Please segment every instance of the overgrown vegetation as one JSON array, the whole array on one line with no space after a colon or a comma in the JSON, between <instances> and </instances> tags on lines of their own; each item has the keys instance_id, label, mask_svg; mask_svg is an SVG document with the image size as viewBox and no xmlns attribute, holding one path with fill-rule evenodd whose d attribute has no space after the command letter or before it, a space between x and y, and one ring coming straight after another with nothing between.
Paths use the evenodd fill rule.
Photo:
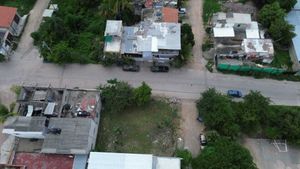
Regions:
<instances>
[{"instance_id":1,"label":"overgrown vegetation","mask_svg":"<svg viewBox=\"0 0 300 169\"><path fill-rule=\"evenodd\" d=\"M209 20L212 16L215 13L221 11L221 6L218 0L204 0L203 7L203 13L202 15L204 24L207 24Z\"/></svg>"},{"instance_id":2,"label":"overgrown vegetation","mask_svg":"<svg viewBox=\"0 0 300 169\"><path fill-rule=\"evenodd\" d=\"M181 26L181 50L179 56L175 58L174 62L173 63L175 67L180 67L187 63L191 57L192 55L192 49L195 44L194 35L192 31L192 29L190 25L186 23L182 25Z\"/></svg>"},{"instance_id":3,"label":"overgrown vegetation","mask_svg":"<svg viewBox=\"0 0 300 169\"><path fill-rule=\"evenodd\" d=\"M288 47L292 39L295 35L294 30L294 26L289 24L285 19L286 14L284 9L282 8L281 7L279 2L275 2L270 4L266 4L260 11L258 17L259 22L266 28L267 28L268 32L271 36L276 45L278 45L282 47Z\"/></svg>"},{"instance_id":4,"label":"overgrown vegetation","mask_svg":"<svg viewBox=\"0 0 300 169\"><path fill-rule=\"evenodd\" d=\"M101 90L101 94L103 101L103 105L105 109L106 112L113 113L119 113L123 111L128 107L136 105L141 106L146 104L150 101L151 97L151 90L152 90L144 81L140 87L136 88L131 87L129 84L123 81L119 81L116 79L111 79L113 80L108 80L106 85L100 86L99 89Z\"/></svg>"},{"instance_id":5,"label":"overgrown vegetation","mask_svg":"<svg viewBox=\"0 0 300 169\"><path fill-rule=\"evenodd\" d=\"M103 59L105 63L109 63L113 59L103 58L104 56L102 52L104 36L103 38L106 21L108 19L123 19L124 24L129 25L136 21L136 17L133 12L132 5L128 0L88 0L84 1L78 0L66 0L64 1L54 0L53 3L57 3L59 7L59 11L56 12L53 17L44 19L46 21L42 23L39 30L31 35L34 40L34 44L38 46L42 56L46 61L63 64L64 63L70 63L74 62L79 63L98 63Z\"/></svg>"},{"instance_id":6,"label":"overgrown vegetation","mask_svg":"<svg viewBox=\"0 0 300 169\"><path fill-rule=\"evenodd\" d=\"M204 117L204 122L208 129L217 131L221 135L233 138L241 132L251 135L255 137L258 136L273 139L287 139L290 143L300 144L299 133L300 135L300 107L276 106L271 106L269 99L260 94L260 92L252 91L244 97L244 102L233 102L226 96L218 92L214 89L209 89L202 94L202 98L198 100L197 106L200 115ZM228 132L230 128L233 131Z\"/></svg>"},{"instance_id":7,"label":"overgrown vegetation","mask_svg":"<svg viewBox=\"0 0 300 169\"><path fill-rule=\"evenodd\" d=\"M16 96L17 99L19 95L20 95L21 91L21 86L16 85L12 85L10 89L10 91L14 92Z\"/></svg>"},{"instance_id":8,"label":"overgrown vegetation","mask_svg":"<svg viewBox=\"0 0 300 169\"><path fill-rule=\"evenodd\" d=\"M221 137L219 137L214 140L210 140L207 147L194 159L193 160L192 165L193 169L226 169L257 169L257 168L249 151L237 143L228 139Z\"/></svg>"},{"instance_id":9,"label":"overgrown vegetation","mask_svg":"<svg viewBox=\"0 0 300 169\"><path fill-rule=\"evenodd\" d=\"M118 113L111 113L106 111L106 108L101 116L101 125L99 128L99 134L97 142L96 150L99 151L124 152L129 153L152 153L158 155L165 155L169 156L174 154L175 148L176 133L178 122L177 111L176 107L171 107L165 100L151 100L150 102L142 106L132 106L125 109Z\"/></svg>"},{"instance_id":10,"label":"overgrown vegetation","mask_svg":"<svg viewBox=\"0 0 300 169\"><path fill-rule=\"evenodd\" d=\"M273 60L271 64L271 66L281 68L286 68L287 70L291 70L292 68L293 63L292 62L290 57L289 52L288 50L276 50L275 53L275 55Z\"/></svg>"},{"instance_id":11,"label":"overgrown vegetation","mask_svg":"<svg viewBox=\"0 0 300 169\"><path fill-rule=\"evenodd\" d=\"M191 151L190 153L189 151L185 149L183 150L176 150L175 152L175 156L181 158L181 169L186 169L190 168L191 163L193 158L192 157Z\"/></svg>"},{"instance_id":12,"label":"overgrown vegetation","mask_svg":"<svg viewBox=\"0 0 300 169\"><path fill-rule=\"evenodd\" d=\"M36 1L37 0L0 0L0 5L3 6L15 7L18 8L18 13L22 16L29 13L30 11L33 7Z\"/></svg>"},{"instance_id":13,"label":"overgrown vegetation","mask_svg":"<svg viewBox=\"0 0 300 169\"><path fill-rule=\"evenodd\" d=\"M0 55L0 62L6 61L5 60L5 56L1 54Z\"/></svg>"},{"instance_id":14,"label":"overgrown vegetation","mask_svg":"<svg viewBox=\"0 0 300 169\"><path fill-rule=\"evenodd\" d=\"M12 113L13 110L9 110L6 106L0 103L0 123L3 123L8 117L13 115L13 111ZM11 106L10 109L12 109Z\"/></svg>"}]
</instances>

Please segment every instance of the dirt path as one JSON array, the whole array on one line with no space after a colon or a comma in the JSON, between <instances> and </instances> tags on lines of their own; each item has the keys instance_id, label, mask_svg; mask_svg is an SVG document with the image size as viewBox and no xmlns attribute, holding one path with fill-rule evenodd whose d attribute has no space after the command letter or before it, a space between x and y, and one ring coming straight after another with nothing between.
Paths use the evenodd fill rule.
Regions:
<instances>
[{"instance_id":1,"label":"dirt path","mask_svg":"<svg viewBox=\"0 0 300 169\"><path fill-rule=\"evenodd\" d=\"M181 131L181 137L183 138L184 142L184 147L190 151L193 155L194 156L198 155L200 149L200 145L198 135L202 132L204 128L203 124L200 124L196 119L198 115L196 107L196 105L194 101L188 100L182 100L181 111L181 121L180 125Z\"/></svg>"},{"instance_id":2,"label":"dirt path","mask_svg":"<svg viewBox=\"0 0 300 169\"><path fill-rule=\"evenodd\" d=\"M39 55L29 55L34 48L36 50L34 46L33 45L33 40L31 37L31 33L37 31L41 23L43 18L42 19L43 10L47 8L50 1L51 0L37 0L33 8L30 12L30 15L27 21L27 23L21 36L20 42L19 42L17 50L15 52L14 58L12 59L22 59L25 57L36 57Z\"/></svg>"},{"instance_id":3,"label":"dirt path","mask_svg":"<svg viewBox=\"0 0 300 169\"><path fill-rule=\"evenodd\" d=\"M203 3L202 0L189 0L187 6L187 15L188 13L189 21L187 21L191 24L194 35L195 40L195 44L193 48L193 58L191 62L188 66L189 67L193 68L191 69L201 70L205 70L205 66L206 62L204 58L202 56L202 42L205 35L203 26L202 15L202 7Z\"/></svg>"}]
</instances>

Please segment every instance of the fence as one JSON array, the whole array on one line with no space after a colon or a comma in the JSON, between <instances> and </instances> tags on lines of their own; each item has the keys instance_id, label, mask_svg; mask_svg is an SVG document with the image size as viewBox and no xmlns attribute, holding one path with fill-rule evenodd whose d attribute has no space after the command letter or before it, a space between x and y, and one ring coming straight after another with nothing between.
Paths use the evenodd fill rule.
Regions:
<instances>
[{"instance_id":1,"label":"fence","mask_svg":"<svg viewBox=\"0 0 300 169\"><path fill-rule=\"evenodd\" d=\"M223 64L218 64L217 68L220 70L236 71L239 72L251 72L249 71L256 72L260 72L272 74L281 74L285 72L285 70L283 69L268 67L258 67L254 66L238 65L233 65L227 64L221 63Z\"/></svg>"}]
</instances>

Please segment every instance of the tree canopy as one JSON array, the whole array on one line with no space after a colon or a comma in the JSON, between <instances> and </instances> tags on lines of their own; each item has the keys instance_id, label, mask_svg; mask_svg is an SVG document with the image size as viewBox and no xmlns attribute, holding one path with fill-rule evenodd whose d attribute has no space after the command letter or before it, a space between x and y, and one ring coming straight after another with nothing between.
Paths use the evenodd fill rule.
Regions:
<instances>
[{"instance_id":1,"label":"tree canopy","mask_svg":"<svg viewBox=\"0 0 300 169\"><path fill-rule=\"evenodd\" d=\"M291 43L292 39L296 34L294 32L294 26L290 24L286 21L283 19L275 19L272 23L271 21L271 25L268 31L272 37L275 42L277 42L283 46L287 46Z\"/></svg>"},{"instance_id":2,"label":"tree canopy","mask_svg":"<svg viewBox=\"0 0 300 169\"><path fill-rule=\"evenodd\" d=\"M260 11L258 15L258 19L261 24L265 27L268 28L270 27L272 22L277 19L284 19L285 15L286 15L284 9L281 8L278 2L273 2L275 3L265 5Z\"/></svg>"},{"instance_id":3,"label":"tree canopy","mask_svg":"<svg viewBox=\"0 0 300 169\"><path fill-rule=\"evenodd\" d=\"M224 138L219 138L214 142L210 142L206 148L194 159L193 158L192 165L193 169L257 169L257 168L249 151L237 143Z\"/></svg>"},{"instance_id":4,"label":"tree canopy","mask_svg":"<svg viewBox=\"0 0 300 169\"><path fill-rule=\"evenodd\" d=\"M143 84L139 87L135 89L134 90L134 97L135 103L139 106L140 106L144 105L150 101L151 97L151 93L152 89L144 82L141 83Z\"/></svg>"},{"instance_id":5,"label":"tree canopy","mask_svg":"<svg viewBox=\"0 0 300 169\"><path fill-rule=\"evenodd\" d=\"M236 124L235 119L235 115L233 110L230 104L230 100L228 97L217 92L215 89L212 88L202 93L202 98L197 101L197 107L200 115L203 116L205 125L207 127L210 129L215 130L221 134L221 135L233 137L238 135L239 131L239 126Z\"/></svg>"}]
</instances>

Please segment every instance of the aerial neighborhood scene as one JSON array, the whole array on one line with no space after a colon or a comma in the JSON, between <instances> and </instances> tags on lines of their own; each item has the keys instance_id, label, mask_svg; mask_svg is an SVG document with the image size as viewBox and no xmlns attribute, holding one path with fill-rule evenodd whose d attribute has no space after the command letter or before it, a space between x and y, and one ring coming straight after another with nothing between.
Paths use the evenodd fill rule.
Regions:
<instances>
[{"instance_id":1,"label":"aerial neighborhood scene","mask_svg":"<svg viewBox=\"0 0 300 169\"><path fill-rule=\"evenodd\" d=\"M300 169L300 0L0 0L0 169Z\"/></svg>"}]
</instances>

